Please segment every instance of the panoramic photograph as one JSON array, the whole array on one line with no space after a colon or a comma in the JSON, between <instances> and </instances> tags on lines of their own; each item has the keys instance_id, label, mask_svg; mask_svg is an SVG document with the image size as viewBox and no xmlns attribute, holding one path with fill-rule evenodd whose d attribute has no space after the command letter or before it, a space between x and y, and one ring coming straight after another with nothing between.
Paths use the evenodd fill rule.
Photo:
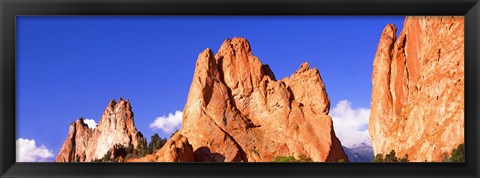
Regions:
<instances>
[{"instance_id":1,"label":"panoramic photograph","mask_svg":"<svg viewBox=\"0 0 480 178\"><path fill-rule=\"evenodd\" d=\"M464 16L17 16L16 21L16 162L23 162L247 162L332 162L336 163L415 162L464 162Z\"/></svg>"}]
</instances>

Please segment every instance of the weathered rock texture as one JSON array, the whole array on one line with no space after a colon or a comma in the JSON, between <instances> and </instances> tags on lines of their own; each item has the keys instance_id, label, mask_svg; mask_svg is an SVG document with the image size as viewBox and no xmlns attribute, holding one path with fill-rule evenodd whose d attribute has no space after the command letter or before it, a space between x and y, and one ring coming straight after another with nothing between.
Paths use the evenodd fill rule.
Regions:
<instances>
[{"instance_id":1,"label":"weathered rock texture","mask_svg":"<svg viewBox=\"0 0 480 178\"><path fill-rule=\"evenodd\" d=\"M398 158L408 153L410 161L441 161L443 152L450 155L452 150L464 141L464 22L463 17L406 17L404 27L398 38L396 36L396 27L391 24L386 26L382 34L374 61L372 79L373 86L369 130L372 137L372 144L375 154L387 154L391 150L396 150Z\"/></svg>"},{"instance_id":2,"label":"weathered rock texture","mask_svg":"<svg viewBox=\"0 0 480 178\"><path fill-rule=\"evenodd\" d=\"M128 100L123 100L121 97L118 102L111 100L100 119L97 127L93 130L91 129L84 123L82 118L71 124L67 137L55 161L58 162L70 162L75 161L86 162L101 158L109 151L113 151L114 145L121 144L127 147L131 144L136 148L140 144L144 144L145 142L142 134L138 132L134 124L134 117L130 103Z\"/></svg>"},{"instance_id":3,"label":"weathered rock texture","mask_svg":"<svg viewBox=\"0 0 480 178\"><path fill-rule=\"evenodd\" d=\"M183 125L179 132L186 137L193 147L195 161L210 162L222 162L255 161L270 162L276 156L292 156L306 155L314 161L329 161L348 160L339 141L335 135L331 118L328 114L330 102L318 70L309 68L308 63L302 64L299 70L290 77L278 81L268 66L262 64L258 58L252 55L250 45L246 39L239 38L225 40L216 55L209 49L204 50L198 58L186 105L183 112Z\"/></svg>"},{"instance_id":4,"label":"weathered rock texture","mask_svg":"<svg viewBox=\"0 0 480 178\"><path fill-rule=\"evenodd\" d=\"M177 133L169 139L165 145L161 149L154 153L141 158L128 160L127 162L194 162L194 154L192 145L188 141L188 139L181 134Z\"/></svg>"}]
</instances>

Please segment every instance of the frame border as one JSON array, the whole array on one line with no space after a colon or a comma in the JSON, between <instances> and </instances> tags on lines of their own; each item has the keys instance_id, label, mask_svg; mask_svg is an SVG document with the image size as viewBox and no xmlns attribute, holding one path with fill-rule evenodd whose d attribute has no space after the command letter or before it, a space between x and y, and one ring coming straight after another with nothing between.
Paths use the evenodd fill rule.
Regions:
<instances>
[{"instance_id":1,"label":"frame border","mask_svg":"<svg viewBox=\"0 0 480 178\"><path fill-rule=\"evenodd\" d=\"M480 5L479 0L323 0L233 0L229 1L215 0L138 0L96 0L0 0L0 34L1 38L0 51L0 177L105 177L109 176L134 177L290 177L315 177L319 176L334 177L378 177L382 176L399 177L466 177L470 178L479 177L479 163L480 157L479 130L480 126L478 121L480 96L478 94L479 73L480 13ZM397 163L275 163L127 163L15 163L15 139L16 87L15 78L16 74L15 61L15 18L21 15L461 15L465 17L465 81L465 149L467 157L465 163L411 163L407 164Z\"/></svg>"}]
</instances>

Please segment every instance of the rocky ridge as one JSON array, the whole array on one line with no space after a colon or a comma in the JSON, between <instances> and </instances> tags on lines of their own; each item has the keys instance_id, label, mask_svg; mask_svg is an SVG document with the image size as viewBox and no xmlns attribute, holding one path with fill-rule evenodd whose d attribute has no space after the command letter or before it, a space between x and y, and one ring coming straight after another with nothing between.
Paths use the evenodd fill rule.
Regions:
<instances>
[{"instance_id":1,"label":"rocky ridge","mask_svg":"<svg viewBox=\"0 0 480 178\"><path fill-rule=\"evenodd\" d=\"M375 154L386 154L395 149L399 158L408 153L410 161L441 161L443 154L450 155L452 150L464 141L464 17L426 17L412 16L405 19L403 30L396 38L396 27L392 24L387 25L382 33L373 65L372 83L373 83L370 121L369 126L373 149Z\"/></svg>"},{"instance_id":2,"label":"rocky ridge","mask_svg":"<svg viewBox=\"0 0 480 178\"><path fill-rule=\"evenodd\" d=\"M134 162L269 162L279 156L309 157L312 161L326 162L349 161L334 131L332 118L329 116L330 102L318 68L311 69L308 63L303 63L297 71L289 77L280 80L276 79L269 66L262 64L258 58L253 55L248 41L243 38L235 38L225 40L216 55L209 48L199 54L183 115L182 128L158 151L140 158L134 158L121 161ZM121 144L125 146L132 145L137 149L139 144L143 144L145 149L145 141L141 133L137 131L133 123L133 113L129 102L121 99L117 102L111 101L99 122L96 130L89 129L81 118L72 124L68 136L56 161L92 161L100 158L116 144Z\"/></svg>"},{"instance_id":3,"label":"rocky ridge","mask_svg":"<svg viewBox=\"0 0 480 178\"><path fill-rule=\"evenodd\" d=\"M179 132L188 138L194 149L195 160L203 162L257 162L270 162L276 156L295 156L306 155L314 161L329 161L348 160L339 141L335 135L331 118L328 114L330 103L318 69L310 69L309 64L305 63L290 77L281 80L277 80L268 65L263 65L258 58L252 55L250 45L245 38L235 38L225 40L216 55L209 48L199 54L188 98L183 113L183 124Z\"/></svg>"},{"instance_id":4,"label":"rocky ridge","mask_svg":"<svg viewBox=\"0 0 480 178\"><path fill-rule=\"evenodd\" d=\"M113 152L113 145L120 144L126 147L131 145L135 148L146 143L146 141L140 131L139 133L134 124L134 115L129 101L120 98L118 102L112 99L107 106L102 115L96 128L95 129L91 129L84 123L83 118L79 118L78 120L71 124L67 137L62 146L60 151L55 160L55 162L90 162L101 158L109 151Z\"/></svg>"}]
</instances>

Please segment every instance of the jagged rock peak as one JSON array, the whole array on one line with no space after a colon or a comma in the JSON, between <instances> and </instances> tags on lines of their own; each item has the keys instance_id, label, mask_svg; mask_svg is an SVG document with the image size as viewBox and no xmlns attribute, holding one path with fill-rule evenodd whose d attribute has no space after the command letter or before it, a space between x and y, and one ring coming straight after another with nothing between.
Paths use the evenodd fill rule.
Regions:
<instances>
[{"instance_id":1,"label":"jagged rock peak","mask_svg":"<svg viewBox=\"0 0 480 178\"><path fill-rule=\"evenodd\" d=\"M138 132L134 123L133 112L129 100L125 100L121 98L116 102L113 98L108 104L100 119L98 124L94 130L89 129L88 125L84 123L83 118L79 118L75 123L70 126L70 129L66 139L56 159L56 162L88 161L92 161L103 157L108 151L112 151L114 145L121 144L127 147L132 144L136 148L146 143L141 132Z\"/></svg>"},{"instance_id":2,"label":"jagged rock peak","mask_svg":"<svg viewBox=\"0 0 480 178\"><path fill-rule=\"evenodd\" d=\"M317 68L310 69L310 64L307 62L305 62L301 64L299 68L292 76L295 75L302 73L304 73L308 71L312 71L313 76L314 75L318 75L321 79L320 74Z\"/></svg>"},{"instance_id":3,"label":"jagged rock peak","mask_svg":"<svg viewBox=\"0 0 480 178\"><path fill-rule=\"evenodd\" d=\"M387 24L384 29L382 33L382 37L389 37L395 40L396 39L396 35L397 27L393 24Z\"/></svg>"},{"instance_id":4,"label":"jagged rock peak","mask_svg":"<svg viewBox=\"0 0 480 178\"><path fill-rule=\"evenodd\" d=\"M85 124L84 121L85 120L81 117L79 118L75 121L75 123L84 124ZM73 123L72 122L72 124L73 124Z\"/></svg>"},{"instance_id":5,"label":"jagged rock peak","mask_svg":"<svg viewBox=\"0 0 480 178\"><path fill-rule=\"evenodd\" d=\"M131 105L129 100L124 100L124 99L120 97L117 102L115 99L111 99L109 103L105 109L101 119L100 118L99 125L101 124L104 117L103 116L110 114L112 114L116 112L123 111L129 116L127 117L119 118L122 119L133 119L133 113Z\"/></svg>"},{"instance_id":6,"label":"jagged rock peak","mask_svg":"<svg viewBox=\"0 0 480 178\"><path fill-rule=\"evenodd\" d=\"M304 64L300 69L305 71L294 74L290 77L277 82L269 66L261 63L259 59L252 54L250 45L246 39L242 38L226 39L216 55L212 56L212 51L207 49L199 54L187 101L183 113L183 120L182 127L179 132L186 137L193 148L196 161L232 162L245 161L263 161L270 162L275 156L305 155L311 157L315 161L329 161L348 160L334 132L331 118L328 114L329 106L329 100L323 83L317 69L310 69L308 63Z\"/></svg>"},{"instance_id":7,"label":"jagged rock peak","mask_svg":"<svg viewBox=\"0 0 480 178\"><path fill-rule=\"evenodd\" d=\"M218 67L217 62L215 59L213 52L210 48L207 48L199 54L198 57L196 64L196 71L199 67L201 71L205 70L207 71L212 70L219 70Z\"/></svg>"},{"instance_id":8,"label":"jagged rock peak","mask_svg":"<svg viewBox=\"0 0 480 178\"><path fill-rule=\"evenodd\" d=\"M298 70L288 78L281 79L281 82L285 83L288 87L291 92L294 101L300 102L304 106L311 106L314 113L320 113L329 114L330 106L330 101L328 95L326 91L326 87L323 81L319 71L317 68L310 69L310 66L308 62L303 62L300 66ZM311 92L315 90L317 92Z\"/></svg>"},{"instance_id":9,"label":"jagged rock peak","mask_svg":"<svg viewBox=\"0 0 480 178\"><path fill-rule=\"evenodd\" d=\"M127 99L128 100L124 100L121 96L118 100L118 103L114 98L110 100L109 104L106 106L114 107L118 105L118 104L126 106L126 105L130 105L130 101Z\"/></svg>"},{"instance_id":10,"label":"jagged rock peak","mask_svg":"<svg viewBox=\"0 0 480 178\"><path fill-rule=\"evenodd\" d=\"M298 72L302 72L306 71L310 69L310 66L308 62L303 62L305 63L302 63L298 71Z\"/></svg>"},{"instance_id":11,"label":"jagged rock peak","mask_svg":"<svg viewBox=\"0 0 480 178\"><path fill-rule=\"evenodd\" d=\"M247 39L238 37L233 37L235 38L231 39L228 38L224 41L219 50L218 53L221 54L224 52L240 52L251 53L251 49L250 44Z\"/></svg>"},{"instance_id":12,"label":"jagged rock peak","mask_svg":"<svg viewBox=\"0 0 480 178\"><path fill-rule=\"evenodd\" d=\"M117 102L116 103L115 99L111 99L107 106L114 107L115 106Z\"/></svg>"},{"instance_id":13,"label":"jagged rock peak","mask_svg":"<svg viewBox=\"0 0 480 178\"><path fill-rule=\"evenodd\" d=\"M89 126L85 123L83 118L81 117L76 120L76 121L71 123L71 125L75 125L75 127L83 126L87 127Z\"/></svg>"}]
</instances>

